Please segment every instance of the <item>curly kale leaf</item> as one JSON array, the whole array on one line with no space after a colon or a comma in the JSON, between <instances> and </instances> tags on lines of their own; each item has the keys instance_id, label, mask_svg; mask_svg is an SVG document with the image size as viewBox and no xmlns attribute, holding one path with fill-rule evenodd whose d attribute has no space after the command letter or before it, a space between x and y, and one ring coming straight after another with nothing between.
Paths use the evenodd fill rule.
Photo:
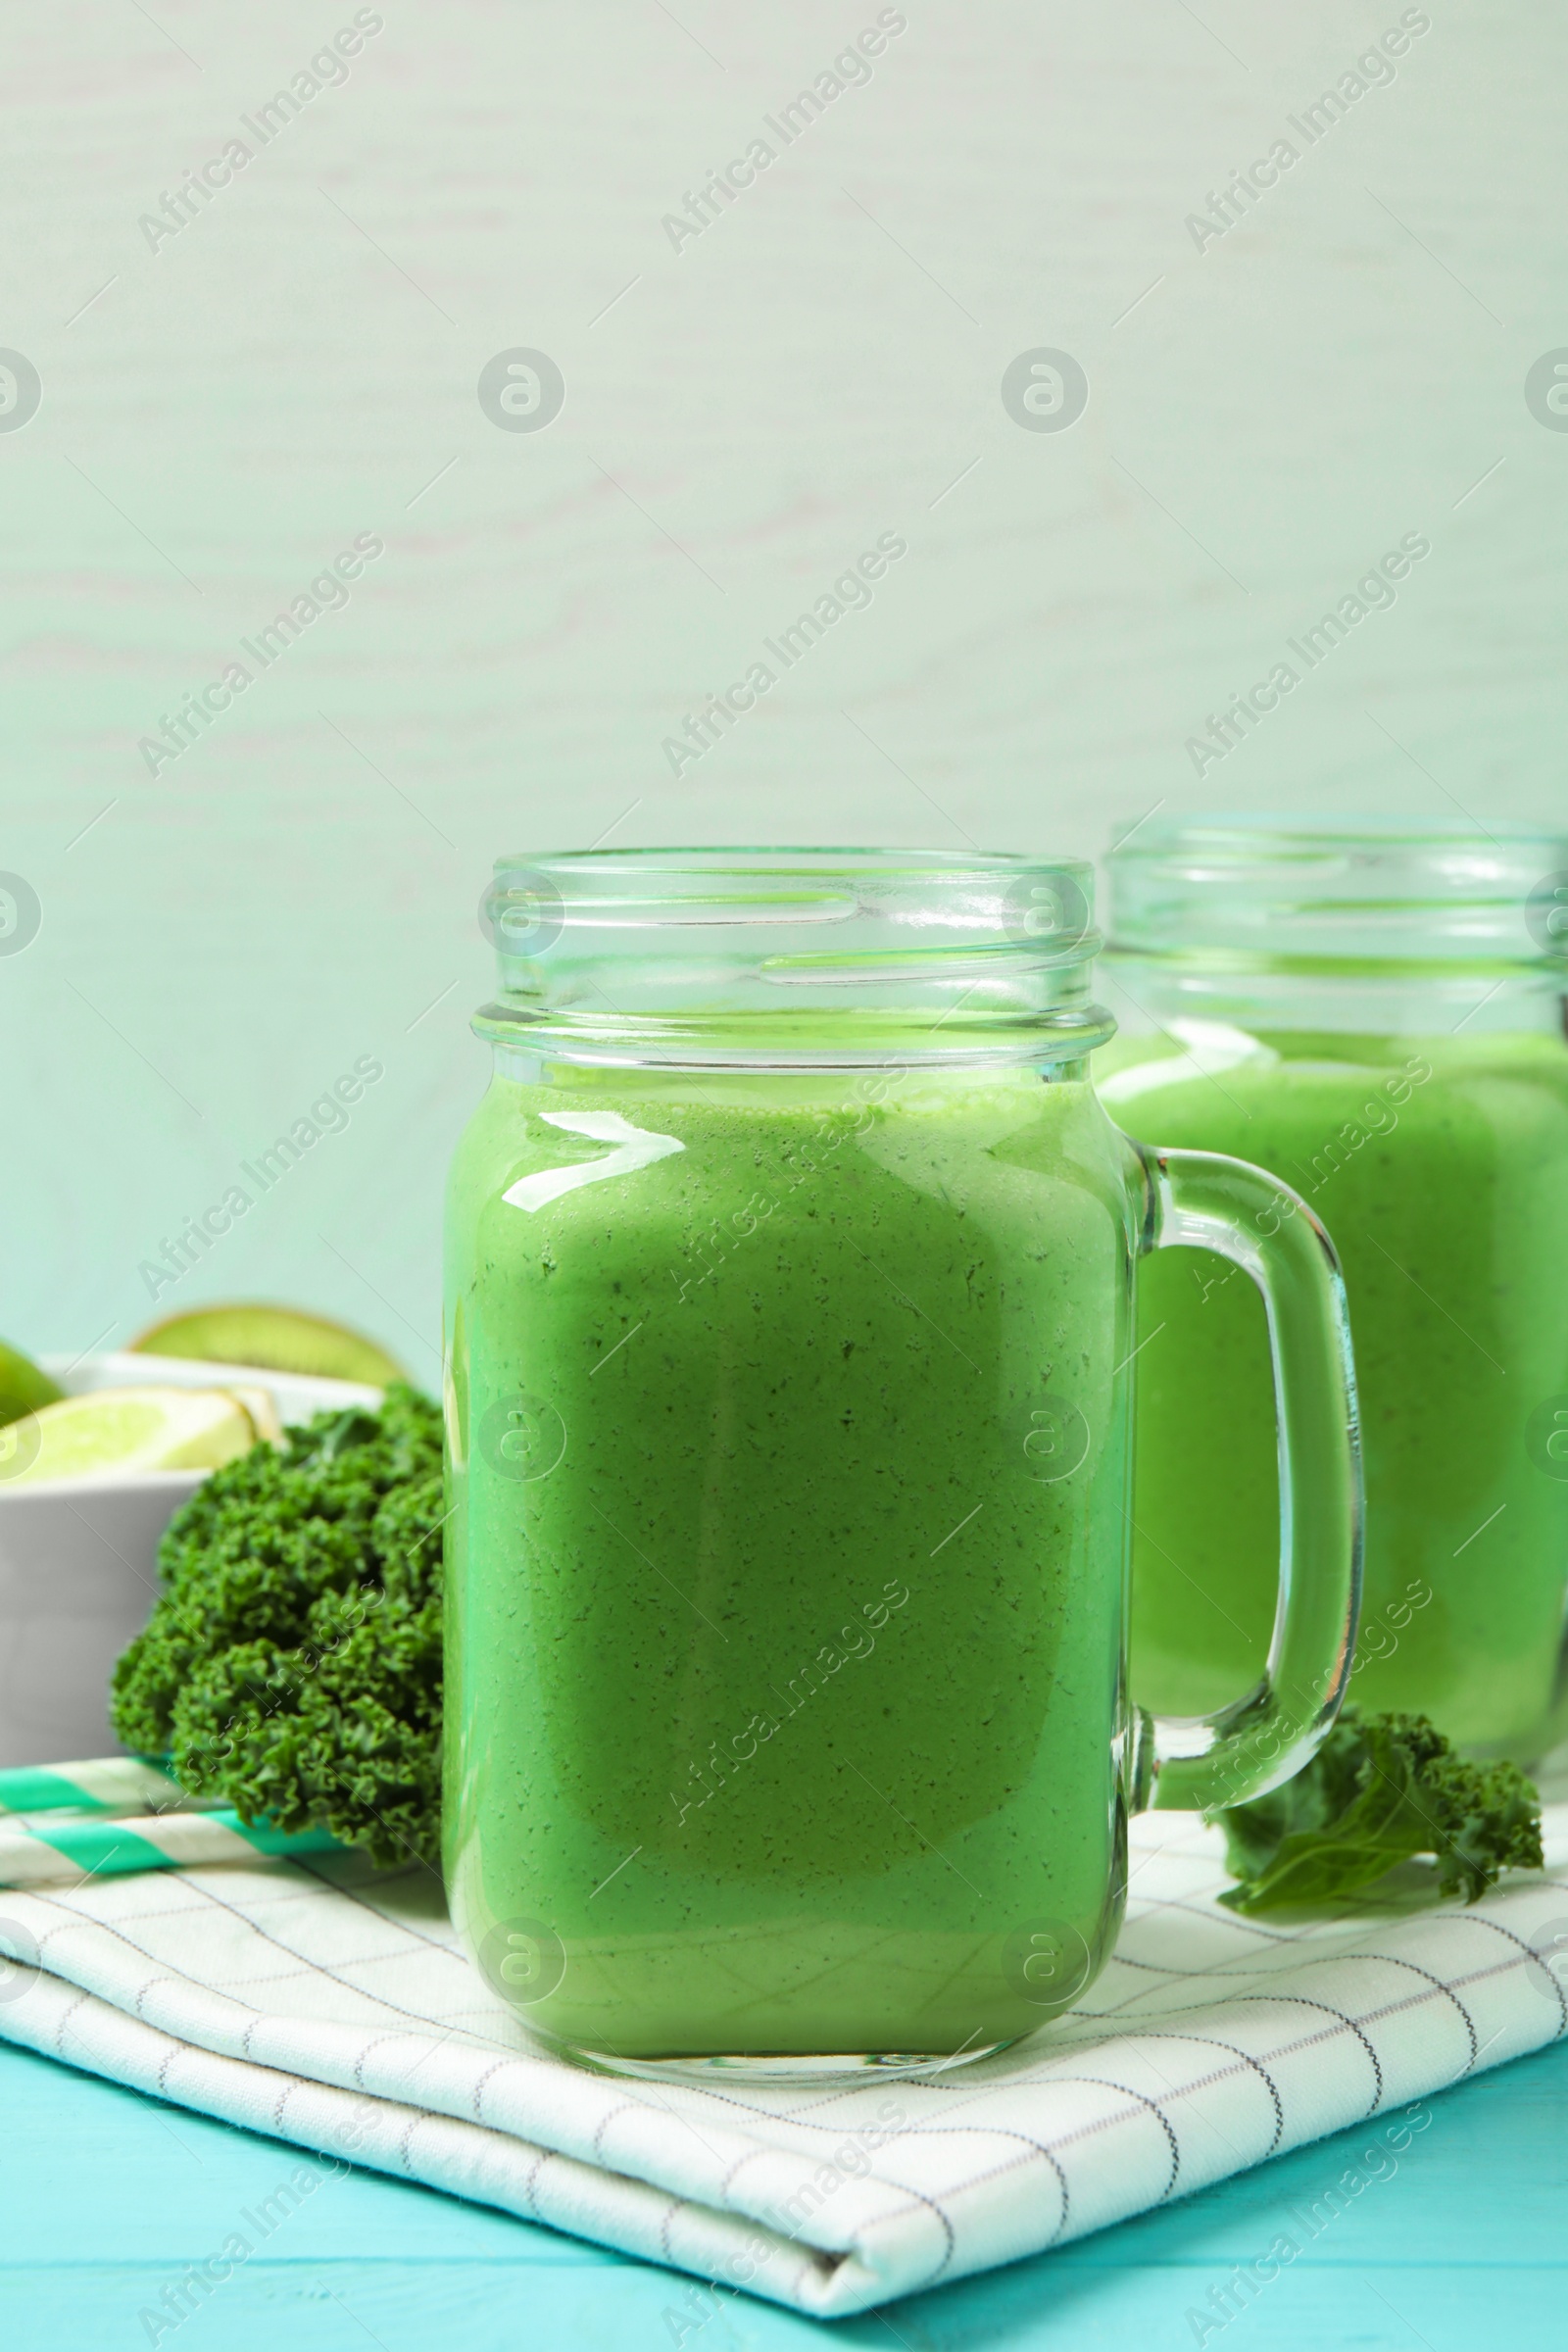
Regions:
<instances>
[{"instance_id":1,"label":"curly kale leaf","mask_svg":"<svg viewBox=\"0 0 1568 2352\"><path fill-rule=\"evenodd\" d=\"M168 1756L172 1773L190 1793L232 1803L246 1821L264 1816L289 1832L319 1826L384 1864L438 1857L440 1797L442 1476L439 1410L414 1390L394 1384L379 1411L328 1412L287 1432L284 1451L262 1446L214 1473L173 1518L159 1549L163 1589L148 1624L117 1664L112 1698L115 1732L129 1748Z\"/></svg>"},{"instance_id":2,"label":"curly kale leaf","mask_svg":"<svg viewBox=\"0 0 1568 2352\"><path fill-rule=\"evenodd\" d=\"M1219 1813L1227 1838L1227 1867L1241 1883L1218 1899L1248 1916L1281 1909L1330 1906L1370 1886L1399 1862L1430 1855L1436 1863L1436 1892L1475 1901L1508 1868L1542 1868L1540 1801L1534 1787L1511 1762L1469 1763L1426 1718L1402 1713L1366 1717L1348 1706L1314 1758L1294 1780L1262 1798Z\"/></svg>"}]
</instances>

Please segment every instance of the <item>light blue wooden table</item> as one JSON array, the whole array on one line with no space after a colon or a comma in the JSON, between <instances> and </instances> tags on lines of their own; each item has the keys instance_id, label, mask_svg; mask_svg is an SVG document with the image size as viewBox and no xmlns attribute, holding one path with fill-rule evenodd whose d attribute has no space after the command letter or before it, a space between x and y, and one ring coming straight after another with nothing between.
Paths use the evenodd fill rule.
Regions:
<instances>
[{"instance_id":1,"label":"light blue wooden table","mask_svg":"<svg viewBox=\"0 0 1568 2352\"><path fill-rule=\"evenodd\" d=\"M1568 2043L1442 2093L1394 2176L1370 2184L1259 2297L1202 2339L1229 2352L1559 2352L1568 2341ZM156 2340L189 2352L351 2352L368 2344L403 2352L666 2352L680 2340L678 2276L416 2187L358 2172L324 2183L211 2299ZM288 2174L288 2149L30 2055L0 2047L0 2344L6 2352L109 2352L154 2341L140 2316L190 2262L205 2259ZM1189 2313L1290 2226L1289 2209L1310 2208L1355 2158L1363 2135L1350 2132L1062 2250L825 2328L740 2297L683 2341L703 2352L798 2352L816 2344L932 2352L992 2345L1009 2352L1172 2352L1200 2341Z\"/></svg>"}]
</instances>

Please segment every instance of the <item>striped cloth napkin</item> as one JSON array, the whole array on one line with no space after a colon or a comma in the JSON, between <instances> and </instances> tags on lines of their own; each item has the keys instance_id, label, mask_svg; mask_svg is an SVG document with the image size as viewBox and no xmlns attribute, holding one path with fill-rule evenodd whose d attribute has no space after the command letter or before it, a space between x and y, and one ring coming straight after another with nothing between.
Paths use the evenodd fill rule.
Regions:
<instances>
[{"instance_id":1,"label":"striped cloth napkin","mask_svg":"<svg viewBox=\"0 0 1568 2352\"><path fill-rule=\"evenodd\" d=\"M717 2282L671 2284L670 2331L678 2344L737 2291L761 2295L819 2319L835 2318L1065 2242L1347 2126L1362 2125L1374 2175L1421 2129L1426 2095L1568 2034L1568 1803L1546 1808L1547 1874L1520 1876L1477 1904L1291 1927L1240 1918L1212 1900L1225 1882L1219 1835L1189 1814L1147 1814L1134 1823L1128 1917L1115 1955L1076 2010L1008 2054L934 2078L784 2090L612 2080L563 2063L526 2036L461 1953L430 1873L376 1873L357 1854L229 1861L0 1891L0 2036L271 2136L462 2195Z\"/></svg>"}]
</instances>

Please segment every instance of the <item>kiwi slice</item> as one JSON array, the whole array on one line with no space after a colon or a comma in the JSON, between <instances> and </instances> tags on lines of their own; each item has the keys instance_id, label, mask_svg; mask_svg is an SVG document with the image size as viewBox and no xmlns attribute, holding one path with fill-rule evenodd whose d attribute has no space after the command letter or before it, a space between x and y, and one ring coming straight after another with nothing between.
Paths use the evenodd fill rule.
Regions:
<instances>
[{"instance_id":1,"label":"kiwi slice","mask_svg":"<svg viewBox=\"0 0 1568 2352\"><path fill-rule=\"evenodd\" d=\"M61 1398L64 1393L50 1377L19 1351L0 1340L0 1427L6 1426Z\"/></svg>"},{"instance_id":2,"label":"kiwi slice","mask_svg":"<svg viewBox=\"0 0 1568 2352\"><path fill-rule=\"evenodd\" d=\"M156 1323L129 1344L132 1350L158 1355L228 1363L301 1375L339 1379L376 1386L406 1377L399 1365L373 1342L330 1320L300 1310L268 1303L238 1303L199 1308Z\"/></svg>"}]
</instances>

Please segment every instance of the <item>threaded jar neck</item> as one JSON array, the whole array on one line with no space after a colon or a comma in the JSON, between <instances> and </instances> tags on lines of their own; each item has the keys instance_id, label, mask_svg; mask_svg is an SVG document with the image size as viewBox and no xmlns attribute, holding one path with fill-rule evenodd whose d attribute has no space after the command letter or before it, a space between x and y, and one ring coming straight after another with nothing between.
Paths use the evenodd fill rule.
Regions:
<instances>
[{"instance_id":1,"label":"threaded jar neck","mask_svg":"<svg viewBox=\"0 0 1568 2352\"><path fill-rule=\"evenodd\" d=\"M1326 823L1287 816L1215 814L1144 827L1108 859L1111 950L1117 956L1261 974L1364 975L1449 973L1456 966L1504 974L1532 968L1559 974L1568 963L1568 835L1534 829L1429 826L1394 817Z\"/></svg>"},{"instance_id":2,"label":"threaded jar neck","mask_svg":"<svg viewBox=\"0 0 1568 2352\"><path fill-rule=\"evenodd\" d=\"M479 1034L554 1060L677 1067L863 1067L890 1059L932 1064L1077 1060L1111 1035L1114 1022L1089 1000L1090 967L1101 943L1093 921L1094 872L1084 861L933 851L745 849L579 852L500 858L480 918L497 951L499 994L474 1016Z\"/></svg>"}]
</instances>

